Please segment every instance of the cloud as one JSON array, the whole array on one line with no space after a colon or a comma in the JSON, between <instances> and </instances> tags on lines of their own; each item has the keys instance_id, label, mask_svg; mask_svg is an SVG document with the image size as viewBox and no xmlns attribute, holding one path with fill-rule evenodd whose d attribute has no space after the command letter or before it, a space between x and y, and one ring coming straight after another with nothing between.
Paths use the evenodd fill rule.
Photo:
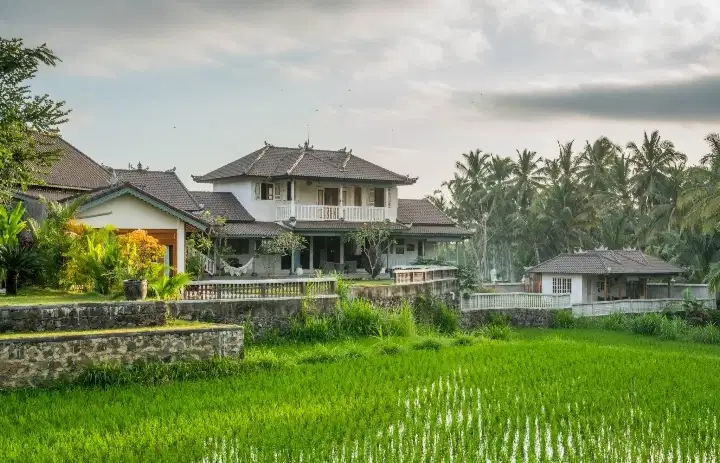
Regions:
<instances>
[{"instance_id":1,"label":"cloud","mask_svg":"<svg viewBox=\"0 0 720 463\"><path fill-rule=\"evenodd\" d=\"M654 82L642 84L597 84L581 85L570 88L525 92L511 92L479 94L475 93L459 93L454 96L457 105L466 106L470 99L480 111L493 115L516 118L543 118L563 116L584 116L611 119L631 119L653 121L672 121L697 122L720 121L720 75L711 75L677 81Z\"/></svg>"},{"instance_id":2,"label":"cloud","mask_svg":"<svg viewBox=\"0 0 720 463\"><path fill-rule=\"evenodd\" d=\"M0 28L4 34L24 37L30 42L46 42L62 56L68 69L75 73L106 76L149 69L221 64L230 56L242 55L259 56L280 63L293 61L292 53L327 60L330 68L334 59L346 64L349 55L333 51L362 50L363 63L355 63L355 68L367 61L372 76L401 73L414 67L432 67L445 59L473 59L487 46L483 34L466 23L472 16L471 0L373 0L362 2L319 0L279 0L230 2L217 0L119 0L111 3L92 0L26 0L22 2L0 0ZM309 73L296 63L290 73L305 79Z\"/></svg>"}]
</instances>

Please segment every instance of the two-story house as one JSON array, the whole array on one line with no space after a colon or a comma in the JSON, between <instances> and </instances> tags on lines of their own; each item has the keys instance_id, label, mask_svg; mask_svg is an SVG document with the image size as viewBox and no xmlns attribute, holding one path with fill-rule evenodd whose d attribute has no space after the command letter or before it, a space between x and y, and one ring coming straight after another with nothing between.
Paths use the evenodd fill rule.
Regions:
<instances>
[{"instance_id":1,"label":"two-story house","mask_svg":"<svg viewBox=\"0 0 720 463\"><path fill-rule=\"evenodd\" d=\"M258 243L245 240L260 237L248 235L291 230L307 238L308 247L297 255L282 259L277 270L345 268L361 268L361 255L354 244L342 238L348 231L371 222L383 222L392 229L395 243L386 256L387 266L407 265L419 257L434 257L437 253L437 243L444 241L459 241L471 233L461 228L427 200L405 200L398 197L399 186L414 184L417 179L390 171L354 155L351 150L342 149L333 151L315 149L307 143L296 148L278 147L266 143L262 148L206 174L192 177L196 182L212 184L212 193L195 192L199 201L212 210L211 198L223 196L226 207L233 198L237 201L235 215L254 219L241 227L239 221L229 222L226 232L237 251L240 262L249 258Z\"/></svg>"},{"instance_id":2,"label":"two-story house","mask_svg":"<svg viewBox=\"0 0 720 463\"><path fill-rule=\"evenodd\" d=\"M289 230L305 236L309 246L295 256L287 256L276 263L276 274L300 267L307 271L314 269L342 269L362 272L361 255L353 244L342 239L348 231L371 222L382 222L392 230L395 243L386 255L387 268L409 264L419 257L436 257L438 242L463 240L470 232L461 228L427 200L398 199L399 187L414 183L417 179L395 173L353 155L351 150L317 150L307 144L296 148L282 148L267 144L260 149L213 171L193 178L196 182L212 184L212 191L188 191L173 170L115 169L100 165L58 136L51 145L60 156L45 177L45 183L15 194L38 218L42 217L40 197L65 202L82 196L86 198L76 218L94 227L113 226L121 232L143 228L167 246L166 262L181 272L185 267L185 238L194 231L208 229L205 212L226 219L221 231L235 252L232 265L242 265L249 261L263 240ZM261 256L254 265L256 273L262 273L267 262Z\"/></svg>"}]
</instances>

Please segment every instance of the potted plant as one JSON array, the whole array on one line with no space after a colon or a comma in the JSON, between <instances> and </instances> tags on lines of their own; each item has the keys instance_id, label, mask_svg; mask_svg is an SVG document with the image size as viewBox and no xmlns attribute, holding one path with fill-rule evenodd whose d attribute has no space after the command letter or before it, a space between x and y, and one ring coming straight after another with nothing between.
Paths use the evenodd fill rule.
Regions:
<instances>
[{"instance_id":1,"label":"potted plant","mask_svg":"<svg viewBox=\"0 0 720 463\"><path fill-rule=\"evenodd\" d=\"M123 292L127 300L143 300L147 297L148 279L158 273L158 268L165 266L158 262L162 257L165 250L156 239L143 230L136 230L120 238L126 265L123 270Z\"/></svg>"}]
</instances>

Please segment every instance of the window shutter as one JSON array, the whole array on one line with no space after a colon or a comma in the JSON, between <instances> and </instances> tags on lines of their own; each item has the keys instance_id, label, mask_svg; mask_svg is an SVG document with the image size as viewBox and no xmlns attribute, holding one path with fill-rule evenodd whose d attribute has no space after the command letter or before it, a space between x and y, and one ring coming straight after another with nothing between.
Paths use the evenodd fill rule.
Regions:
<instances>
[{"instance_id":1,"label":"window shutter","mask_svg":"<svg viewBox=\"0 0 720 463\"><path fill-rule=\"evenodd\" d=\"M260 200L261 198L261 184L258 182L254 182L255 198L256 200Z\"/></svg>"},{"instance_id":2,"label":"window shutter","mask_svg":"<svg viewBox=\"0 0 720 463\"><path fill-rule=\"evenodd\" d=\"M372 187L368 188L368 206L373 207L374 207L374 199L375 201L374 194L374 189L375 188Z\"/></svg>"},{"instance_id":3,"label":"window shutter","mask_svg":"<svg viewBox=\"0 0 720 463\"><path fill-rule=\"evenodd\" d=\"M388 188L386 190L385 207L389 208L391 203L391 190L392 189Z\"/></svg>"},{"instance_id":4,"label":"window shutter","mask_svg":"<svg viewBox=\"0 0 720 463\"><path fill-rule=\"evenodd\" d=\"M281 192L282 184L275 184L273 185L274 195L274 199L276 200L280 200L281 198Z\"/></svg>"}]
</instances>

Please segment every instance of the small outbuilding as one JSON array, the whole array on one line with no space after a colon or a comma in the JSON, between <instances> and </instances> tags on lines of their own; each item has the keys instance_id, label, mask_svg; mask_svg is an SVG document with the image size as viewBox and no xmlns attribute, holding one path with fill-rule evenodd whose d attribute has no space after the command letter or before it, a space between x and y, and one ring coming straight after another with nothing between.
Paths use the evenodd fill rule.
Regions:
<instances>
[{"instance_id":1,"label":"small outbuilding","mask_svg":"<svg viewBox=\"0 0 720 463\"><path fill-rule=\"evenodd\" d=\"M627 299L653 299L674 297L672 286L673 277L683 273L680 268L655 257L647 255L638 250L615 250L597 249L559 255L528 270L531 277L530 282L533 292L545 294L571 294L571 303L576 304ZM667 295L658 293L658 284L648 285L649 281L661 281L667 284Z\"/></svg>"}]
</instances>

